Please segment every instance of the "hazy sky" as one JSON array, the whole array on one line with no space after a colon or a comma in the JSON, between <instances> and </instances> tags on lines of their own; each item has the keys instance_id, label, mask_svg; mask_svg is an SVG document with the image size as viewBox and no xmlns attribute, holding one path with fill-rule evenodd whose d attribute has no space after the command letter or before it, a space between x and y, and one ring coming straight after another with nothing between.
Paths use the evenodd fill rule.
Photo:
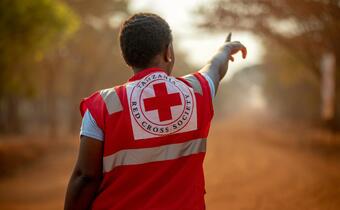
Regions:
<instances>
[{"instance_id":1,"label":"hazy sky","mask_svg":"<svg viewBox=\"0 0 340 210\"><path fill-rule=\"evenodd\" d=\"M198 67L204 65L219 46L223 43L228 32L233 30L231 29L226 29L225 33L215 33L203 32L195 28L195 21L197 21L193 12L199 5L209 6L210 1L206 0L131 0L129 8L132 12L153 12L158 14L164 18L170 25L173 31L175 46L186 53L188 57L188 61ZM232 39L240 41L248 47L248 58L245 60L241 59L240 55L236 56L236 61L230 65L230 75L234 72L245 66L253 65L260 62L261 56L263 49L258 39L254 36L248 33L238 33L234 31Z\"/></svg>"}]
</instances>

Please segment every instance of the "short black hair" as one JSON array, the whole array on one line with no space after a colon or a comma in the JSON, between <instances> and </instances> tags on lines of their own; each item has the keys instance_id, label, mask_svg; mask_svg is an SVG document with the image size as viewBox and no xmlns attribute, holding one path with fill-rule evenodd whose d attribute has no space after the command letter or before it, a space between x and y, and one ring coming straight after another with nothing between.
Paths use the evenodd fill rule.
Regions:
<instances>
[{"instance_id":1,"label":"short black hair","mask_svg":"<svg viewBox=\"0 0 340 210\"><path fill-rule=\"evenodd\" d=\"M159 16L155 14L149 13L137 13L129 18L122 24L119 37L120 41L120 45L123 57L126 63L130 66L140 68L146 68L150 63L155 56L161 52L171 43L172 39L171 30L167 22Z\"/></svg>"}]
</instances>

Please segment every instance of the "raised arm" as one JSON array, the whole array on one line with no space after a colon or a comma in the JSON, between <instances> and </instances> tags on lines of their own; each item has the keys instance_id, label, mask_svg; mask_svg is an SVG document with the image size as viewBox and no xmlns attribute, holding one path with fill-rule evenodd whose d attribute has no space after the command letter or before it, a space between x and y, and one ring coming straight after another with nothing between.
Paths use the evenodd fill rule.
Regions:
<instances>
[{"instance_id":1,"label":"raised arm","mask_svg":"<svg viewBox=\"0 0 340 210\"><path fill-rule=\"evenodd\" d=\"M229 60L234 61L233 55L240 51L242 52L242 56L245 60L247 54L247 50L245 46L238 41L231 41L231 33L230 33L227 38L225 42L218 50L208 63L201 69L199 71L200 73L204 73L208 75L212 80L214 84L215 88L215 94L217 91L219 83L225 75L228 69Z\"/></svg>"}]
</instances>

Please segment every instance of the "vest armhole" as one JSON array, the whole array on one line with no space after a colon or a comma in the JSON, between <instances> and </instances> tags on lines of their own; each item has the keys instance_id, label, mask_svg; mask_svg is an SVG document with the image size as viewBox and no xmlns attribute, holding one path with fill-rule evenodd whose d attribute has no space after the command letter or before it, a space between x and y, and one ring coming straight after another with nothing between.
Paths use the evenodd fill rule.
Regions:
<instances>
[{"instance_id":1,"label":"vest armhole","mask_svg":"<svg viewBox=\"0 0 340 210\"><path fill-rule=\"evenodd\" d=\"M201 85L199 81L193 74L188 74L190 75L187 75L183 77L180 78L183 80L184 80L190 84L190 85L194 90L194 92L199 93L201 95L203 95L203 93Z\"/></svg>"},{"instance_id":2,"label":"vest armhole","mask_svg":"<svg viewBox=\"0 0 340 210\"><path fill-rule=\"evenodd\" d=\"M104 116L106 111L105 106L105 104L99 92L100 91L97 91L90 96L86 98L83 99L80 104L80 109L82 117L83 117L87 109L90 112L93 118L96 122L99 128L103 130L104 130L104 125L105 125L104 121Z\"/></svg>"}]
</instances>

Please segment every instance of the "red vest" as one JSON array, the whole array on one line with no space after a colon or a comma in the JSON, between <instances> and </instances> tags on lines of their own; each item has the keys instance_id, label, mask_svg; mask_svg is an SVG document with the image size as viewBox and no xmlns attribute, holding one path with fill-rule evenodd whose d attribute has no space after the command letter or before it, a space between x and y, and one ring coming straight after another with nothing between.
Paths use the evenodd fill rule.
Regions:
<instances>
[{"instance_id":1,"label":"red vest","mask_svg":"<svg viewBox=\"0 0 340 210\"><path fill-rule=\"evenodd\" d=\"M213 113L211 94L207 80L199 72L182 78L176 78L168 75L160 69L150 68L135 74L126 84L112 88L99 91L82 101L81 106L82 115L88 109L95 120L104 133L103 172L103 179L97 196L93 203L92 209L99 210L205 210L204 197L205 192L204 183L203 164L206 148L206 142Z\"/></svg>"}]
</instances>

